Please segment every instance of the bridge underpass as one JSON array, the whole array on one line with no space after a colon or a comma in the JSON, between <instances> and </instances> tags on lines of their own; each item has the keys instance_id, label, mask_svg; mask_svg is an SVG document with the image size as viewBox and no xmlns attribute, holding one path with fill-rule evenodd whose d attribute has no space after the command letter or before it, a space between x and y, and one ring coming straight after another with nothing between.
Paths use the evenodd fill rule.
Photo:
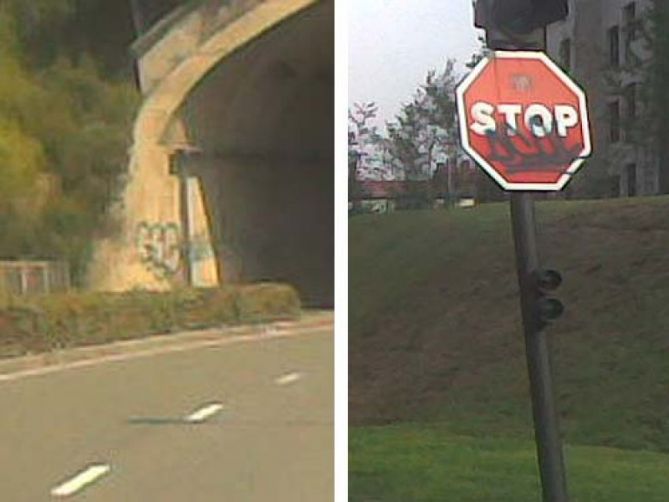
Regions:
<instances>
[{"instance_id":1,"label":"bridge underpass","mask_svg":"<svg viewBox=\"0 0 669 502\"><path fill-rule=\"evenodd\" d=\"M223 280L248 282L261 280L282 281L296 285L306 303L331 306L333 297L334 207L333 90L333 44L332 1L300 13L257 38L224 60L205 76L187 97L178 112L188 142L194 153L186 154L182 161L190 175L199 177L210 222L214 248Z\"/></svg>"},{"instance_id":2,"label":"bridge underpass","mask_svg":"<svg viewBox=\"0 0 669 502\"><path fill-rule=\"evenodd\" d=\"M194 285L205 286L228 282L281 281L295 285L307 305L331 306L334 293L334 112L334 0L205 0L182 3L143 33L132 48L138 56L138 77L144 100L136 120L127 187L118 210L123 229L119 236L99 243L88 278L93 288L105 290L176 288L194 278Z\"/></svg>"}]
</instances>

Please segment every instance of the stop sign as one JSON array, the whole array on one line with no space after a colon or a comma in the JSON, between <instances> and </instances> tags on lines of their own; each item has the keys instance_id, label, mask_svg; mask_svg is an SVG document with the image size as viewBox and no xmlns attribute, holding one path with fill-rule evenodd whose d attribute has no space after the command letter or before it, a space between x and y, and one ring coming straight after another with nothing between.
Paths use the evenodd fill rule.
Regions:
<instances>
[{"instance_id":1,"label":"stop sign","mask_svg":"<svg viewBox=\"0 0 669 502\"><path fill-rule=\"evenodd\" d=\"M544 54L539 52L496 51L492 57L483 59L456 89L461 141L463 148L504 190L531 190L554 191L562 189L591 152L591 143L585 94L563 71Z\"/></svg>"}]
</instances>

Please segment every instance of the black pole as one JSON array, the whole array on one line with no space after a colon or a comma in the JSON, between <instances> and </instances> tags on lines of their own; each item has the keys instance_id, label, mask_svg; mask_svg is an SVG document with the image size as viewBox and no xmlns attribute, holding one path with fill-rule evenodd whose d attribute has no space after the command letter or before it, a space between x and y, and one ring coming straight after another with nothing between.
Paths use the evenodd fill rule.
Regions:
<instances>
[{"instance_id":1,"label":"black pole","mask_svg":"<svg viewBox=\"0 0 669 502\"><path fill-rule=\"evenodd\" d=\"M544 502L568 502L568 496L564 461L552 385L551 366L546 336L540 325L541 321L535 308L538 292L533 282L533 275L539 268L533 195L529 192L512 192L511 197L511 212L518 278L520 289L521 308L526 348L526 353L537 450Z\"/></svg>"},{"instance_id":2,"label":"black pole","mask_svg":"<svg viewBox=\"0 0 669 502\"><path fill-rule=\"evenodd\" d=\"M539 294L533 280L533 274L540 269L537 244L533 194L529 192L512 192L510 202L518 279L520 288L521 312L522 316L535 435L544 502L569 502L565 466L559 428L559 424L553 391L550 355L546 336L535 308ZM547 45L547 31L543 27L538 49L545 50ZM514 47L515 51L524 47Z\"/></svg>"}]
</instances>

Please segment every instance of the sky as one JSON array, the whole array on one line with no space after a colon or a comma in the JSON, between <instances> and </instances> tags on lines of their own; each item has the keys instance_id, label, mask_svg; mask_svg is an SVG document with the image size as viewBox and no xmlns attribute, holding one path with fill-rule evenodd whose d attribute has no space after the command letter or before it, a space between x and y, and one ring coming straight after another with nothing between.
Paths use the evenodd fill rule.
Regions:
<instances>
[{"instance_id":1,"label":"sky","mask_svg":"<svg viewBox=\"0 0 669 502\"><path fill-rule=\"evenodd\" d=\"M403 104L410 101L414 92L424 80L430 69L442 70L449 57L458 60L457 71L463 74L466 69L464 65L479 46L477 39L479 31L473 27L473 10L471 0L356 0L348 3L349 75L349 106L357 102L373 101L377 103L379 111L377 120L373 122L383 133L385 121L393 120Z\"/></svg>"}]
</instances>

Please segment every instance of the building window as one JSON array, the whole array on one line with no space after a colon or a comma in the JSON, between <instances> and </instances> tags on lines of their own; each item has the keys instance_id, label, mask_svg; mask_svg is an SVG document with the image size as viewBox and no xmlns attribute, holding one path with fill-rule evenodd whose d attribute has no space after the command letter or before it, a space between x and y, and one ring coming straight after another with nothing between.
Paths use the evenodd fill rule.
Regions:
<instances>
[{"instance_id":1,"label":"building window","mask_svg":"<svg viewBox=\"0 0 669 502\"><path fill-rule=\"evenodd\" d=\"M637 177L636 168L636 164L629 164L626 166L627 188L627 195L630 197L636 196Z\"/></svg>"},{"instance_id":2,"label":"building window","mask_svg":"<svg viewBox=\"0 0 669 502\"><path fill-rule=\"evenodd\" d=\"M609 176L609 187L610 197L616 198L620 196L621 192L621 183L619 175Z\"/></svg>"},{"instance_id":3,"label":"building window","mask_svg":"<svg viewBox=\"0 0 669 502\"><path fill-rule=\"evenodd\" d=\"M559 51L559 57L563 68L567 71L571 70L571 40L569 38L563 39L560 44Z\"/></svg>"},{"instance_id":4,"label":"building window","mask_svg":"<svg viewBox=\"0 0 669 502\"><path fill-rule=\"evenodd\" d=\"M624 7L623 12L623 18L626 32L630 40L635 40L637 37L638 26L637 28L638 20L636 14L636 2L631 2Z\"/></svg>"},{"instance_id":5,"label":"building window","mask_svg":"<svg viewBox=\"0 0 669 502\"><path fill-rule=\"evenodd\" d=\"M619 103L620 102L617 101L609 103L609 138L611 143L616 143L620 141L620 118Z\"/></svg>"},{"instance_id":6,"label":"building window","mask_svg":"<svg viewBox=\"0 0 669 502\"><path fill-rule=\"evenodd\" d=\"M636 97L636 84L633 83L625 87L624 92L625 105L626 111L625 118L627 125L632 126L637 114Z\"/></svg>"},{"instance_id":7,"label":"building window","mask_svg":"<svg viewBox=\"0 0 669 502\"><path fill-rule=\"evenodd\" d=\"M608 30L609 54L609 62L611 66L615 68L619 67L619 30L618 26L614 26Z\"/></svg>"},{"instance_id":8,"label":"building window","mask_svg":"<svg viewBox=\"0 0 669 502\"><path fill-rule=\"evenodd\" d=\"M654 174L653 165L646 160L643 165L642 171L643 185L642 183L644 196L645 195L655 194Z\"/></svg>"},{"instance_id":9,"label":"building window","mask_svg":"<svg viewBox=\"0 0 669 502\"><path fill-rule=\"evenodd\" d=\"M632 57L633 55L631 46L633 41L637 39L638 25L638 20L636 16L636 6L635 2L631 2L624 7L623 11L624 33L624 52L625 62L628 63L632 62Z\"/></svg>"}]
</instances>

